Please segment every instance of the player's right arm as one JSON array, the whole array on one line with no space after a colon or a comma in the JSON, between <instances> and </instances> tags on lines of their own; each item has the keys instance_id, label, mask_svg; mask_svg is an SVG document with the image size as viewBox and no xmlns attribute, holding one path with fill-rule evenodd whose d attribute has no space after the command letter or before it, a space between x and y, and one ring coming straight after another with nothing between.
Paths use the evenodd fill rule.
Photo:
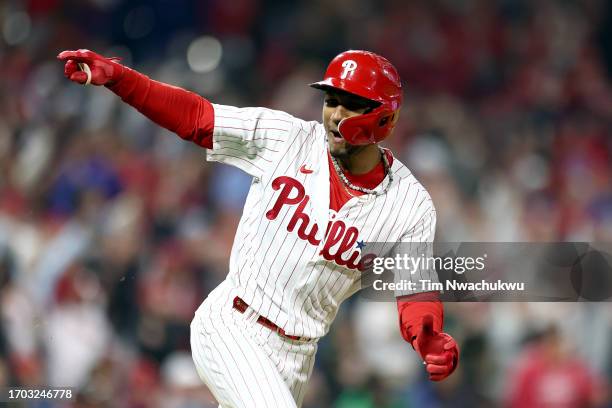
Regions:
<instances>
[{"instance_id":1,"label":"player's right arm","mask_svg":"<svg viewBox=\"0 0 612 408\"><path fill-rule=\"evenodd\" d=\"M206 99L192 92L160 82L152 80L146 76L117 62L117 58L106 58L88 49L62 51L57 58L65 62L64 75L71 80L84 85L87 80L87 74L79 69L78 63L85 63L89 65L91 72L91 84L106 87L118 95L125 102L131 105L157 124L175 133L184 139L192 141L204 147L212 147L212 136L214 124L213 108Z\"/></svg>"},{"instance_id":2,"label":"player's right arm","mask_svg":"<svg viewBox=\"0 0 612 408\"><path fill-rule=\"evenodd\" d=\"M116 58L107 58L89 50L68 50L59 54L57 58L65 62L64 75L74 82L82 84L87 82L87 73L79 69L79 63L86 63L91 68L91 85L105 86L154 122L183 138L209 149L208 159L233 165L256 177L261 177L267 167L286 151L290 133L294 131L296 119L285 113L261 108L237 108L220 105L214 105L201 96L181 88L153 80L144 75L117 62Z\"/></svg>"}]
</instances>

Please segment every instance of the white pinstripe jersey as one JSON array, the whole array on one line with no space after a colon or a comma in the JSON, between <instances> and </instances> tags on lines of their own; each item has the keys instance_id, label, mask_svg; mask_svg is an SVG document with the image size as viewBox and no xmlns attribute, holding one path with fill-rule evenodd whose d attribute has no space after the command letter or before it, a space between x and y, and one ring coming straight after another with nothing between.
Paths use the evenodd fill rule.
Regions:
<instances>
[{"instance_id":1,"label":"white pinstripe jersey","mask_svg":"<svg viewBox=\"0 0 612 408\"><path fill-rule=\"evenodd\" d=\"M323 125L317 122L306 122L283 112L262 108L239 108L214 104L215 120L212 149L207 151L207 160L231 164L252 175L253 179L231 252L228 279L237 289L239 296L258 312L292 335L317 338L326 334L341 302L360 289L360 272L355 266L360 257L359 242L433 242L437 214L429 194L402 163L394 158L390 171L394 173L393 180L386 193L377 196L370 194L351 198L337 213L329 209L330 194L327 140ZM387 176L377 188L383 190L390 181Z\"/></svg>"}]
</instances>

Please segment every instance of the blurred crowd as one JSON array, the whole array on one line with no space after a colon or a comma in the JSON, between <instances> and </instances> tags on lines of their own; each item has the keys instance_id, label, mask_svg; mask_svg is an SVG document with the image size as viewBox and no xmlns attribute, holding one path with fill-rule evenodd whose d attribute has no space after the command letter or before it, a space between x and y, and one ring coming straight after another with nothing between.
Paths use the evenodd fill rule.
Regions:
<instances>
[{"instance_id":1,"label":"blurred crowd","mask_svg":"<svg viewBox=\"0 0 612 408\"><path fill-rule=\"evenodd\" d=\"M78 86L63 77L62 64L54 58L63 49L87 48L115 57L153 78L190 89L217 103L280 109L307 120L320 120L322 96L305 85L320 78L329 59L348 48L373 50L389 58L399 69L405 85L405 106L393 137L385 142L431 193L438 215L437 241L612 241L612 9L606 1L450 0L387 1L173 0L3 0L0 11L0 386L71 386L79 395L68 407L215 407L212 397L196 375L190 355L188 326L199 303L227 274L229 252L251 179L233 168L206 163L203 151L149 122L105 89ZM457 373L439 385L428 382L414 351L400 338L394 304L369 302L356 297L343 306L330 334L322 339L304 407L609 407L612 372L612 311L608 303L483 303L446 305L446 328L459 342L463 356ZM42 407L65 405L30 403Z\"/></svg>"}]
</instances>

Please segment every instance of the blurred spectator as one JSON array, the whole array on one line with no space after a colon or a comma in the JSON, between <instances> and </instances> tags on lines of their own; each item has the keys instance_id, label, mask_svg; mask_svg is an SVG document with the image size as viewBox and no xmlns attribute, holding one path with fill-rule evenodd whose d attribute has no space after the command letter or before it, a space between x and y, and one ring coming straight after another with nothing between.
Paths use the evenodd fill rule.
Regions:
<instances>
[{"instance_id":1,"label":"blurred spectator","mask_svg":"<svg viewBox=\"0 0 612 408\"><path fill-rule=\"evenodd\" d=\"M551 326L538 336L534 343L525 349L518 358L515 371L509 378L509 384L508 407L592 407L601 406L605 399L602 379L595 376L585 364L571 355L557 327Z\"/></svg>"},{"instance_id":2,"label":"blurred spectator","mask_svg":"<svg viewBox=\"0 0 612 408\"><path fill-rule=\"evenodd\" d=\"M107 351L112 334L107 318L104 312L104 299L100 299L103 295L99 281L93 273L78 265L73 265L59 281L55 291L56 301L55 306L49 311L44 326L44 332L43 336L45 347L48 377L50 386L67 386L77 388L82 387L86 382L91 370Z\"/></svg>"}]
</instances>

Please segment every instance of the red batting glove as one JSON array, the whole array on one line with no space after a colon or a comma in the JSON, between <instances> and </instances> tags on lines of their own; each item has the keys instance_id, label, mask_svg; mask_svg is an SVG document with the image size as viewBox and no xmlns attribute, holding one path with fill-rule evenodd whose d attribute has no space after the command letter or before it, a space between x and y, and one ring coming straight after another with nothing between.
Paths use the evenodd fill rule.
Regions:
<instances>
[{"instance_id":1,"label":"red batting glove","mask_svg":"<svg viewBox=\"0 0 612 408\"><path fill-rule=\"evenodd\" d=\"M85 84L87 80L87 74L79 69L78 63L84 63L88 64L91 71L91 84L96 85L112 85L122 77L124 72L124 68L122 64L116 63L119 59L115 57L108 58L86 49L80 49L78 50L67 50L60 53L57 57L60 60L65 61L64 74L70 80L81 84Z\"/></svg>"},{"instance_id":2,"label":"red batting glove","mask_svg":"<svg viewBox=\"0 0 612 408\"><path fill-rule=\"evenodd\" d=\"M429 379L433 381L441 381L450 375L456 368L458 364L459 354L459 349L454 339L448 333L436 333L433 328L433 317L427 314L423 319L421 332L417 336L413 344L417 352L422 358L426 365L426 369L429 374Z\"/></svg>"}]
</instances>

